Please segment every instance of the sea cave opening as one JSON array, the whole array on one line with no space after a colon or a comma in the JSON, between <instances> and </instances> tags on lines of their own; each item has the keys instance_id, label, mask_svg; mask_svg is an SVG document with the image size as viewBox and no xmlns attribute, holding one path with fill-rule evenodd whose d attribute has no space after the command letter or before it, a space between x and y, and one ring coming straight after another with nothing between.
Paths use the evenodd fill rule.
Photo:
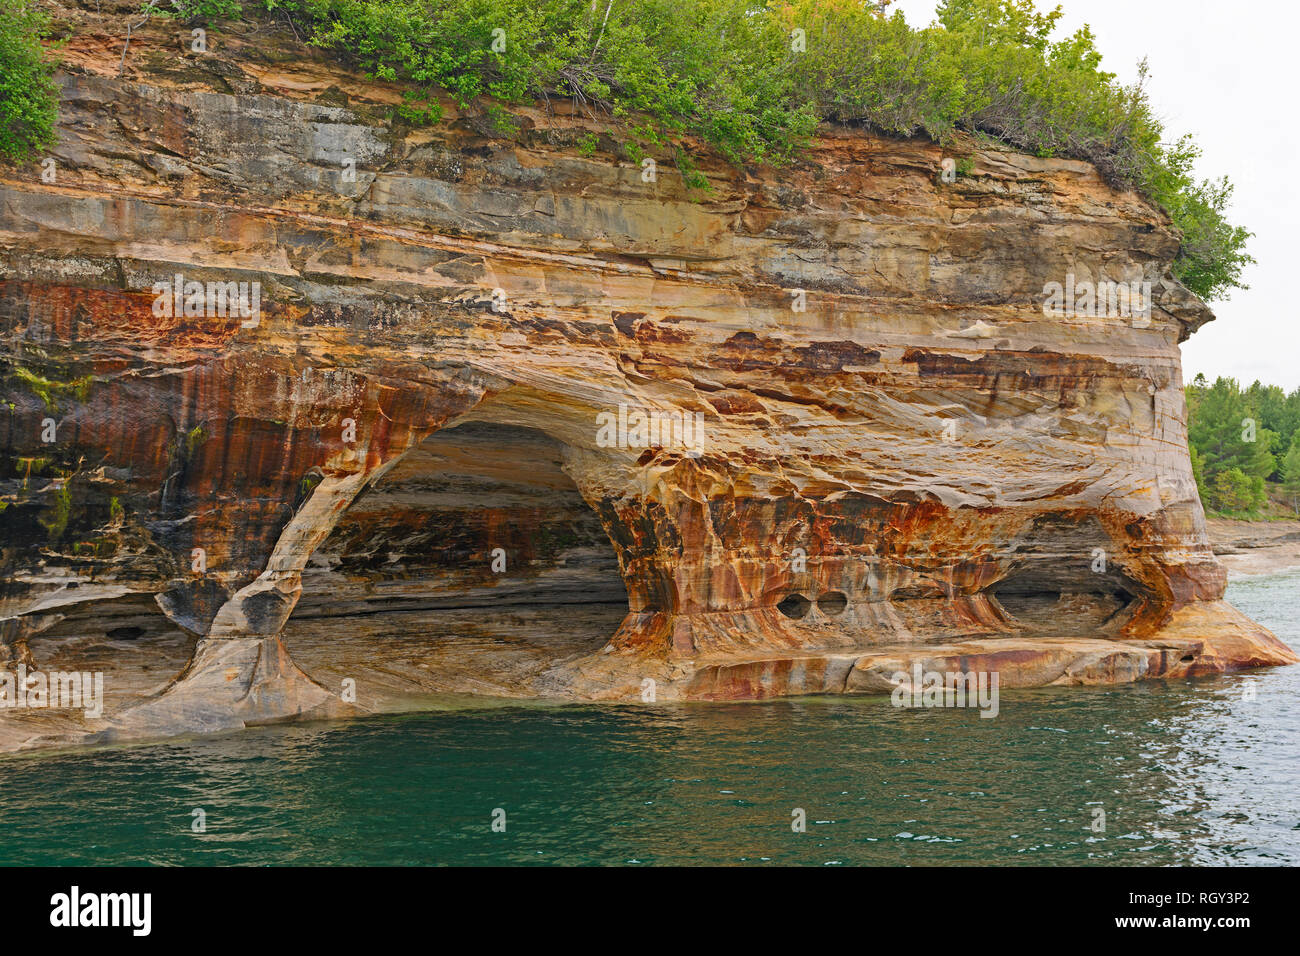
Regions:
<instances>
[{"instance_id":1,"label":"sea cave opening","mask_svg":"<svg viewBox=\"0 0 1300 956\"><path fill-rule=\"evenodd\" d=\"M600 651L628 613L628 598L614 549L599 519L563 468L565 445L535 428L472 420L433 434L357 497L303 571L301 598L285 630L285 646L302 669L334 691L351 677L360 696L368 689L385 700L429 692L529 695L536 679L554 664Z\"/></svg>"}]
</instances>

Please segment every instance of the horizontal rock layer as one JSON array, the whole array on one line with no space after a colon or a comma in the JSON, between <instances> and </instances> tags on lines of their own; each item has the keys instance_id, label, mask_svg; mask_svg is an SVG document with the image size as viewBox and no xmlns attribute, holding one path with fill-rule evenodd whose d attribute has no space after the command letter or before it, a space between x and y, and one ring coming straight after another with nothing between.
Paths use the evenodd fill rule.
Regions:
<instances>
[{"instance_id":1,"label":"horizontal rock layer","mask_svg":"<svg viewBox=\"0 0 1300 956\"><path fill-rule=\"evenodd\" d=\"M110 20L70 8L54 182L35 168L0 175L0 373L9 414L0 417L0 635L8 660L40 667L77 657L120 669L119 702L159 694L85 728L0 732L0 746L216 729L269 719L403 708L423 691L640 700L650 679L659 699L886 692L890 674L914 661L1004 674L1003 686L1120 681L1294 662L1290 649L1223 602L1224 572L1210 551L1188 459L1178 343L1212 316L1168 271L1179 244L1166 219L1135 194L1114 191L1085 163L827 129L793 168L738 169L704 155L712 192L691 194L666 156L653 175L620 155L611 129L574 112L519 109L508 135L481 109L445 104L445 122L414 130L388 118L400 92L345 72L266 23L211 30L209 54L190 54L176 27L155 23L133 37L120 77L121 38ZM1044 287L1074 280L1150 283L1150 318L1044 313ZM258 315L166 314L177 275L186 283L258 283ZM957 153L971 171L947 183L940 161ZM364 685L351 697L330 647ZM165 674L138 671L154 646ZM413 635L397 654L385 627ZM640 434L638 412L664 427Z\"/></svg>"}]
</instances>

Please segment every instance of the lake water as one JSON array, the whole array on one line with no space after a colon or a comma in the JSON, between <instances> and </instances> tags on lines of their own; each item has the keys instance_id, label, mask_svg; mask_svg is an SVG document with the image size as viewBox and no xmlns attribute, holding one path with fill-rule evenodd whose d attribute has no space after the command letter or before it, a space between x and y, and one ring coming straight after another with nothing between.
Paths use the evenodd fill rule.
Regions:
<instances>
[{"instance_id":1,"label":"lake water","mask_svg":"<svg viewBox=\"0 0 1300 956\"><path fill-rule=\"evenodd\" d=\"M885 699L822 698L728 705L499 706L256 730L217 739L70 754L24 756L0 761L0 864L1068 864L1296 864L1300 858L1300 678L1299 666L1226 677L1108 687L1003 691L997 719L980 719L976 710L898 710ZM1228 598L1291 644L1300 648L1300 571L1234 582ZM807 832L791 831L794 809L806 811ZM205 814L206 832L192 830L196 808ZM491 827L497 809L504 811L504 833Z\"/></svg>"}]
</instances>

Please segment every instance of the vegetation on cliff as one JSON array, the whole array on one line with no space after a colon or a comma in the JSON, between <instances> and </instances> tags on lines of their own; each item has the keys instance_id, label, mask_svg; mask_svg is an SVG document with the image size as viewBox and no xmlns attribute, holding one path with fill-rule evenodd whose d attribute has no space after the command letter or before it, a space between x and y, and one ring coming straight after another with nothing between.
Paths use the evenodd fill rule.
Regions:
<instances>
[{"instance_id":1,"label":"vegetation on cliff","mask_svg":"<svg viewBox=\"0 0 1300 956\"><path fill-rule=\"evenodd\" d=\"M696 133L735 162L786 162L822 121L861 125L904 136L923 134L943 142L958 128L986 135L1040 156L1063 155L1092 161L1116 186L1136 186L1168 211L1185 238L1174 272L1193 292L1210 301L1240 286L1248 232L1224 218L1232 188L1226 179L1197 183L1191 167L1199 151L1188 136L1167 145L1141 83L1126 87L1103 69L1089 28L1053 40L1061 8L1040 14L1031 0L940 0L935 25L919 29L863 0L425 0L257 0L290 20L318 45L340 52L377 77L448 91L464 102L484 93L507 103L561 96L595 111L629 120L628 141L637 150L672 145L689 183L701 185L676 137Z\"/></svg>"},{"instance_id":2,"label":"vegetation on cliff","mask_svg":"<svg viewBox=\"0 0 1300 956\"><path fill-rule=\"evenodd\" d=\"M935 24L918 29L869 0L146 0L143 9L192 21L268 13L375 77L410 85L406 120L436 122L439 90L465 103L484 95L506 105L560 97L622 123L625 147L635 160L649 150L673 154L690 186L708 187L692 163L683 137L697 135L734 162L787 163L822 122L860 125L903 136L923 134L942 142L963 129L1042 156L1061 155L1092 161L1116 186L1137 188L1168 211L1184 240L1173 271L1190 290L1210 301L1241 285L1248 231L1227 222L1225 211L1233 189L1227 180L1197 182L1192 168L1199 151L1188 136L1168 144L1141 83L1126 87L1104 69L1089 28L1055 39L1061 8L1041 14L1030 0L939 0ZM29 0L20 0L0 18L0 154L20 161L50 142L54 116L51 84L36 41L43 23ZM508 129L509 115L498 105L493 114Z\"/></svg>"},{"instance_id":3,"label":"vegetation on cliff","mask_svg":"<svg viewBox=\"0 0 1300 956\"><path fill-rule=\"evenodd\" d=\"M1239 517L1257 517L1268 511L1271 492L1289 502L1293 511L1300 512L1300 387L1288 394L1279 386L1266 386L1257 381L1243 390L1233 378L1218 378L1212 385L1199 374L1186 389L1189 423L1189 442L1194 472L1203 505L1210 512Z\"/></svg>"},{"instance_id":4,"label":"vegetation on cliff","mask_svg":"<svg viewBox=\"0 0 1300 956\"><path fill-rule=\"evenodd\" d=\"M7 0L0 7L0 159L18 162L28 159L33 153L50 145L54 141L53 126L57 117L57 94L52 78L52 68L43 55L41 40L48 26L48 18L29 0Z\"/></svg>"}]
</instances>

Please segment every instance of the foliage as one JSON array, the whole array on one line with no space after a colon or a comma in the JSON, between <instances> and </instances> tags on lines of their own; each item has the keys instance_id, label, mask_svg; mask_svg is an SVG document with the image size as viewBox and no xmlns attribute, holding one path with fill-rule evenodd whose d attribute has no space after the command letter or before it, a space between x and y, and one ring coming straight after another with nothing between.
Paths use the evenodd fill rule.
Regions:
<instances>
[{"instance_id":1,"label":"foliage","mask_svg":"<svg viewBox=\"0 0 1300 956\"><path fill-rule=\"evenodd\" d=\"M1240 468L1234 467L1219 473L1215 478L1212 487L1212 497L1220 510L1230 514L1248 514L1255 511L1263 504L1265 496L1263 479L1257 476L1248 478Z\"/></svg>"},{"instance_id":2,"label":"foliage","mask_svg":"<svg viewBox=\"0 0 1300 956\"><path fill-rule=\"evenodd\" d=\"M1240 280L1243 267L1257 261L1243 250L1252 234L1243 227L1231 225L1226 218L1226 210L1234 188L1226 177L1216 181L1195 182L1191 168L1201 152L1188 134L1169 147L1155 147L1160 160L1149 165L1143 174L1142 189L1164 207L1183 234L1182 245L1173 267L1176 277L1192 291L1207 301L1224 298L1232 288L1249 288Z\"/></svg>"},{"instance_id":3,"label":"foliage","mask_svg":"<svg viewBox=\"0 0 1300 956\"><path fill-rule=\"evenodd\" d=\"M1167 146L1144 90L1145 66L1136 84L1125 87L1104 69L1089 28L1055 39L1060 9L1040 14L1031 0L940 0L934 25L913 29L898 12L889 18L864 0L380 0L257 0L375 77L413 84L430 96L443 89L464 104L483 94L511 104L563 96L581 107L628 120L628 150L671 147L681 167L687 158L679 137L697 134L734 162L782 163L791 159L821 121L867 125L885 132L947 140L959 129L982 133L1042 156L1061 155L1090 160L1119 187L1134 186L1166 209L1185 238L1173 269L1188 288L1208 301L1241 286L1241 269L1253 260L1243 251L1250 233L1225 219L1232 188L1227 180L1197 183L1191 171L1199 150L1187 136Z\"/></svg>"},{"instance_id":4,"label":"foliage","mask_svg":"<svg viewBox=\"0 0 1300 956\"><path fill-rule=\"evenodd\" d=\"M52 380L23 366L11 363L8 372L12 379L41 399L48 410L57 412L59 408L58 400L60 396L72 397L84 402L94 378L90 375L66 382Z\"/></svg>"},{"instance_id":5,"label":"foliage","mask_svg":"<svg viewBox=\"0 0 1300 956\"><path fill-rule=\"evenodd\" d=\"M1300 439L1300 387L1288 394L1276 386L1266 386L1258 381L1243 390L1233 378L1219 378L1211 385L1199 375L1186 389L1189 440L1194 475L1206 509L1237 514L1255 513L1267 503L1267 481L1287 481L1288 462L1300 469L1300 454L1291 455Z\"/></svg>"},{"instance_id":6,"label":"foliage","mask_svg":"<svg viewBox=\"0 0 1300 956\"><path fill-rule=\"evenodd\" d=\"M65 534L71 514L71 475L64 475L58 483L56 489L49 502L47 514L37 519L47 529L49 544L53 546L57 545Z\"/></svg>"},{"instance_id":7,"label":"foliage","mask_svg":"<svg viewBox=\"0 0 1300 956\"><path fill-rule=\"evenodd\" d=\"M145 5L145 9L153 8L151 12L164 16L177 18L188 22L199 18L210 19L232 19L240 17L242 13L242 5L240 0L153 0Z\"/></svg>"},{"instance_id":8,"label":"foliage","mask_svg":"<svg viewBox=\"0 0 1300 956\"><path fill-rule=\"evenodd\" d=\"M1292 437L1288 452L1283 458L1281 467L1282 475L1282 489L1292 497L1293 508L1300 514L1300 432Z\"/></svg>"},{"instance_id":9,"label":"foliage","mask_svg":"<svg viewBox=\"0 0 1300 956\"><path fill-rule=\"evenodd\" d=\"M1197 182L1192 172L1199 150L1188 136L1169 144L1144 92L1145 65L1133 86L1121 86L1102 64L1089 28L1056 39L1060 8L1041 14L1030 0L939 0L934 24L916 29L870 0L148 0L143 10L185 20L233 18L260 7L377 78L406 85L405 100L393 113L406 122L425 125L441 120L436 97L443 90L464 105L482 95L508 105L560 97L622 121L625 151L634 160L647 149L671 153L689 184L706 189L709 182L694 166L684 137L697 135L734 163L789 162L823 121L864 125L902 136L922 134L944 143L959 129L997 138L1021 150L1090 160L1118 187L1134 186L1166 210L1184 238L1173 269L1189 290L1210 301L1242 285L1249 232L1225 218L1233 189L1227 179ZM57 98L39 40L48 22L32 0L9 0L0 11L0 158L20 163L53 142Z\"/></svg>"},{"instance_id":10,"label":"foliage","mask_svg":"<svg viewBox=\"0 0 1300 956\"><path fill-rule=\"evenodd\" d=\"M52 77L52 67L45 59L40 41L48 29L48 19L32 0L6 0L0 7L0 159L15 163L26 162L36 153L54 143L54 127L57 117L57 92Z\"/></svg>"}]
</instances>

